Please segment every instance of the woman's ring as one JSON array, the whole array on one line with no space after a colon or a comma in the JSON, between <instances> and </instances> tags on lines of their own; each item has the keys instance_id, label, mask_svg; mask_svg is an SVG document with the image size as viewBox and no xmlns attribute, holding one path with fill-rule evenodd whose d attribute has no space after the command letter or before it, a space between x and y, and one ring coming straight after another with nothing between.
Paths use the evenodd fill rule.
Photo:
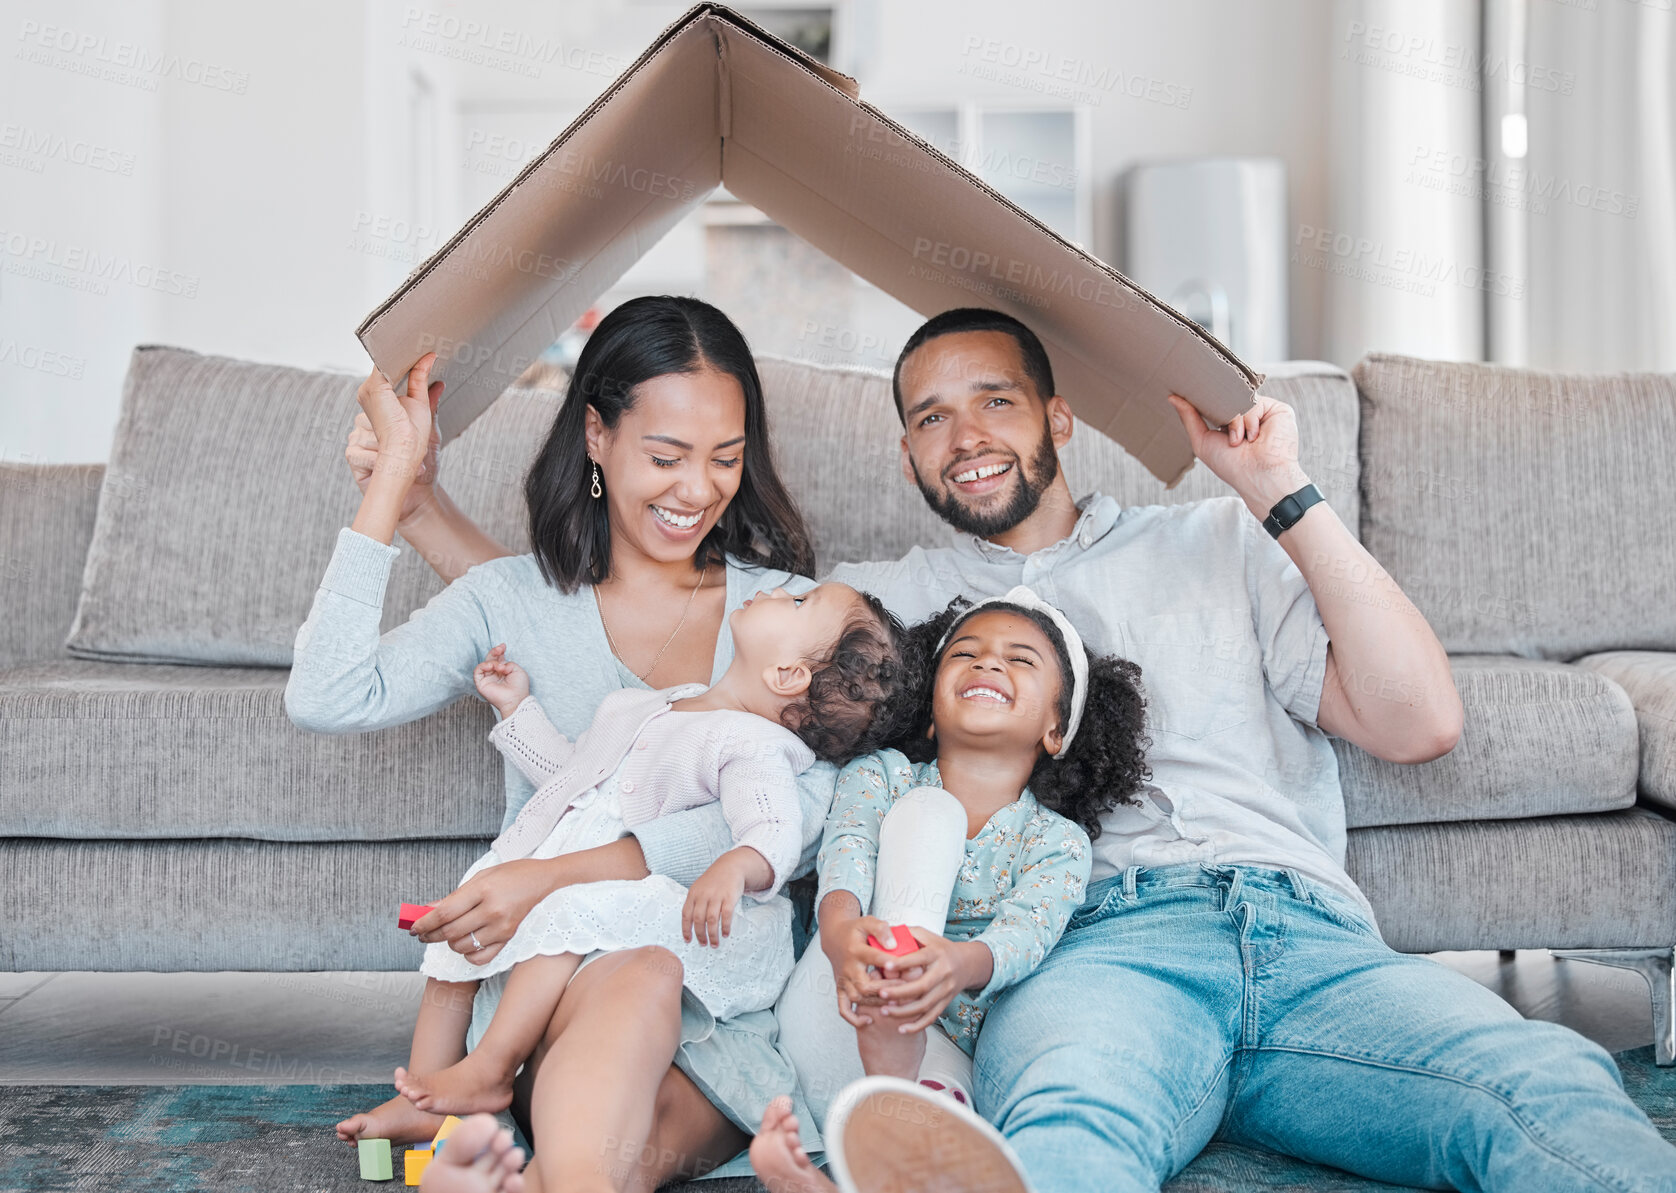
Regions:
<instances>
[{"instance_id":1,"label":"woman's ring","mask_svg":"<svg viewBox=\"0 0 1676 1193\"><path fill-rule=\"evenodd\" d=\"M485 947L477 940L474 930L468 934L470 938L475 950L480 951Z\"/></svg>"}]
</instances>

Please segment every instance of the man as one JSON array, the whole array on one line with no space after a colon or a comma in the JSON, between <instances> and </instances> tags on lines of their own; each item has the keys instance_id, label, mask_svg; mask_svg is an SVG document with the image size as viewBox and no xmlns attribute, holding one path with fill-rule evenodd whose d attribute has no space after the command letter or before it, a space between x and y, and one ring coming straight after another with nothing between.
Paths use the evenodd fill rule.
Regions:
<instances>
[{"instance_id":1,"label":"man","mask_svg":"<svg viewBox=\"0 0 1676 1193\"><path fill-rule=\"evenodd\" d=\"M1121 508L1108 496L1074 502L1057 459L1074 426L1038 339L1019 322L999 312L962 308L932 318L907 342L894 372L904 475L963 537L954 548L913 550L899 562L838 566L831 578L874 592L905 620L927 616L955 596L989 597L1023 582L1065 611L1093 651L1139 662L1148 698L1152 779L1137 807L1123 806L1104 819L1086 902L1041 968L998 1000L979 1035L974 1072L977 1109L1000 1129L1040 1192L1156 1190L1215 1137L1260 1146L1398 1184L1506 1190L1676 1190L1676 1153L1625 1095L1610 1055L1568 1028L1525 1019L1474 981L1424 958L1397 954L1382 942L1366 899L1344 871L1345 823L1331 734L1386 760L1417 764L1450 751L1463 719L1445 651L1416 609L1326 504L1298 500L1316 496L1299 465L1293 411L1267 396L1223 429L1210 429L1187 401L1171 396L1196 454L1237 496L1176 507ZM959 1115L923 1115L920 1143L903 1145L903 1114L886 1125L903 1167L934 1154Z\"/></svg>"}]
</instances>

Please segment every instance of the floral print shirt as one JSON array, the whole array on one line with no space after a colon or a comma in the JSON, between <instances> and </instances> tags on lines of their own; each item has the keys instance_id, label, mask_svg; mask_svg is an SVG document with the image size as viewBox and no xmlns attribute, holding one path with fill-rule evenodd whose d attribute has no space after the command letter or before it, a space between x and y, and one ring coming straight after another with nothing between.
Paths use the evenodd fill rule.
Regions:
<instances>
[{"instance_id":1,"label":"floral print shirt","mask_svg":"<svg viewBox=\"0 0 1676 1193\"><path fill-rule=\"evenodd\" d=\"M965 858L954 886L944 937L954 941L982 940L994 955L993 977L981 991L957 993L938 1021L947 1034L968 1056L973 1052L984 1016L1000 992L1024 978L1044 959L1083 900L1092 862L1090 841L1082 827L1040 804L1027 787L1015 801L996 811L977 834L965 841ZM819 900L835 889L852 892L864 908L871 908L881 823L895 800L918 786L942 787L936 762L914 763L899 751L888 749L850 761L840 773L818 860Z\"/></svg>"}]
</instances>

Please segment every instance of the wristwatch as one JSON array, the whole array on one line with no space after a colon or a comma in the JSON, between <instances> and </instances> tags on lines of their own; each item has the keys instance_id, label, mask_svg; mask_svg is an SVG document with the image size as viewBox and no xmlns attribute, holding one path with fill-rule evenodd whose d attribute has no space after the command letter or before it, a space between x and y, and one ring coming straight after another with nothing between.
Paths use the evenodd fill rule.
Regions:
<instances>
[{"instance_id":1,"label":"wristwatch","mask_svg":"<svg viewBox=\"0 0 1676 1193\"><path fill-rule=\"evenodd\" d=\"M1317 487L1310 483L1285 497L1275 504L1263 522L1264 527L1276 540L1285 531L1297 523L1308 509L1325 499Z\"/></svg>"}]
</instances>

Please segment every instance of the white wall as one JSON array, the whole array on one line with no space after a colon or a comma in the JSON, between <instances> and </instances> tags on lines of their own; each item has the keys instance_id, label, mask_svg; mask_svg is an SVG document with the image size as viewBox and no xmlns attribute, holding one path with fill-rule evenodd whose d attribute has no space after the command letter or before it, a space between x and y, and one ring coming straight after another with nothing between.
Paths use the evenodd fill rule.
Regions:
<instances>
[{"instance_id":1,"label":"white wall","mask_svg":"<svg viewBox=\"0 0 1676 1193\"><path fill-rule=\"evenodd\" d=\"M1395 352L1435 359L1481 359L1484 345L1484 259L1482 202L1438 185L1423 165L1441 150L1474 159L1481 157L1480 96L1471 62L1480 57L1477 6L1456 0L1339 0L1333 19L1330 211L1322 223L1299 218L1293 246L1294 272L1305 268L1325 279L1328 300L1322 323L1322 357L1348 366L1369 351Z\"/></svg>"},{"instance_id":2,"label":"white wall","mask_svg":"<svg viewBox=\"0 0 1676 1193\"><path fill-rule=\"evenodd\" d=\"M202 351L313 367L357 365L361 355L352 333L366 306L364 262L348 245L357 212L365 206L365 117L361 74L366 37L358 5L311 0L262 9L218 0L167 0L167 43L171 51L246 72L250 82L242 95L169 87L163 94L164 200L161 205L163 249L175 267L202 279L196 300L163 301L155 338Z\"/></svg>"},{"instance_id":3,"label":"white wall","mask_svg":"<svg viewBox=\"0 0 1676 1193\"><path fill-rule=\"evenodd\" d=\"M24 3L0 2L0 235L0 458L32 460L101 459L106 455L129 354L136 343L155 338L162 304L181 300L152 287L185 287L163 245L159 215L168 169L162 135L165 94L182 83L118 63L131 54L155 58L165 43L163 0L136 0L119 8L94 2Z\"/></svg>"}]
</instances>

